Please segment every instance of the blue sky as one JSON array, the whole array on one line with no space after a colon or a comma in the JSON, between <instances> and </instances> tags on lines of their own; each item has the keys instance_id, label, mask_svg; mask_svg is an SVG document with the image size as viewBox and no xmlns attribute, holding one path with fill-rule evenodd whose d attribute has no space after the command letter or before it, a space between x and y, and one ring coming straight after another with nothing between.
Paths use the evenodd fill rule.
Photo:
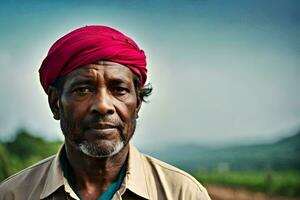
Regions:
<instances>
[{"instance_id":1,"label":"blue sky","mask_svg":"<svg viewBox=\"0 0 300 200\"><path fill-rule=\"evenodd\" d=\"M296 133L300 128L300 57L300 1L285 0L261 1L231 0L223 1L219 0L151 1L130 0L126 1L117 1L62 1L58 2L48 1L1 1L0 12L1 35L0 40L0 65L1 69L0 80L0 138L9 139L18 127L26 127L42 137L50 139L62 138L58 123L53 118L47 104L47 97L39 84L38 69L50 46L61 36L77 27L93 24L101 24L114 27L135 39L142 49L146 52L149 72L149 80L155 88L149 104L143 104L134 141L139 146L161 145L184 142L211 145L272 141Z\"/></svg>"}]
</instances>

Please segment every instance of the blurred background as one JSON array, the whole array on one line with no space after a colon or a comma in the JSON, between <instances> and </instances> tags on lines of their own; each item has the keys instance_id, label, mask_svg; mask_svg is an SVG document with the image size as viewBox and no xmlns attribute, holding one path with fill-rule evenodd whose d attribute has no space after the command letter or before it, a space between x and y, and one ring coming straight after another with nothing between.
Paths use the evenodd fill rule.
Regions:
<instances>
[{"instance_id":1,"label":"blurred background","mask_svg":"<svg viewBox=\"0 0 300 200\"><path fill-rule=\"evenodd\" d=\"M78 27L95 24L107 25L118 29L133 38L146 53L149 73L148 80L153 86L154 90L149 103L143 105L138 122L138 126L132 141L140 150L170 163L191 173L207 187L213 199L300 199L300 193L300 102L300 10L300 2L296 0L225 0L162 0L143 1L139 0L85 1L18 1L0 1L0 25L1 29L0 48L0 180L56 152L63 140L58 122L53 119L47 101L47 97L39 83L38 70L51 45L64 34Z\"/></svg>"}]
</instances>

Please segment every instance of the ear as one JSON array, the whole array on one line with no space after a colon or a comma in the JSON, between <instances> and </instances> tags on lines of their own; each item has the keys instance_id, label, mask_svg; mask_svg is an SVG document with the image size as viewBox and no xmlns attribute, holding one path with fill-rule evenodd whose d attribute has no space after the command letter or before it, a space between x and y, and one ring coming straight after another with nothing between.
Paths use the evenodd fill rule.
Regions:
<instances>
[{"instance_id":1,"label":"ear","mask_svg":"<svg viewBox=\"0 0 300 200\"><path fill-rule=\"evenodd\" d=\"M52 86L49 86L48 91L48 102L51 110L53 114L53 118L57 120L60 120L60 116L59 103L59 93L57 89Z\"/></svg>"}]
</instances>

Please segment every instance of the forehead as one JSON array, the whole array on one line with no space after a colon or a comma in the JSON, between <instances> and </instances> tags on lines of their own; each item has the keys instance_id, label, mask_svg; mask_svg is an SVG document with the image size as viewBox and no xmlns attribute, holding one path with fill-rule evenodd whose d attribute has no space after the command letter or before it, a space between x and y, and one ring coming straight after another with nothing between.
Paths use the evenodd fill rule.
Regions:
<instances>
[{"instance_id":1,"label":"forehead","mask_svg":"<svg viewBox=\"0 0 300 200\"><path fill-rule=\"evenodd\" d=\"M125 66L118 63L107 61L99 61L98 63L85 65L72 71L72 72L67 75L65 81L68 82L73 82L77 80L84 79L93 79L97 80L101 79L108 80L118 80L126 82L132 82L133 80L133 75L131 70Z\"/></svg>"}]
</instances>

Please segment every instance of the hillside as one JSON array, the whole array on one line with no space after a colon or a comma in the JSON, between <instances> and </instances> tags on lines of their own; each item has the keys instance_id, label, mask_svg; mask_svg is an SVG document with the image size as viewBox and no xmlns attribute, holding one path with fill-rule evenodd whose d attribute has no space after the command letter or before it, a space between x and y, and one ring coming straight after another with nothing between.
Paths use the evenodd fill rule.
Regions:
<instances>
[{"instance_id":1,"label":"hillside","mask_svg":"<svg viewBox=\"0 0 300 200\"><path fill-rule=\"evenodd\" d=\"M62 142L60 141L47 141L42 138L34 136L26 130L22 129L17 132L15 137L13 141L7 142L0 142L0 182L9 176L37 162L55 153L56 153Z\"/></svg>"},{"instance_id":2,"label":"hillside","mask_svg":"<svg viewBox=\"0 0 300 200\"><path fill-rule=\"evenodd\" d=\"M195 145L190 145L172 146L161 151L150 153L153 155L182 168L191 171L200 169L207 170L217 169L221 170L225 170L229 169L234 170L300 170L300 156L298 155L300 151L300 132L293 136L285 138L277 142L268 144L233 146L220 148L211 148Z\"/></svg>"}]
</instances>

